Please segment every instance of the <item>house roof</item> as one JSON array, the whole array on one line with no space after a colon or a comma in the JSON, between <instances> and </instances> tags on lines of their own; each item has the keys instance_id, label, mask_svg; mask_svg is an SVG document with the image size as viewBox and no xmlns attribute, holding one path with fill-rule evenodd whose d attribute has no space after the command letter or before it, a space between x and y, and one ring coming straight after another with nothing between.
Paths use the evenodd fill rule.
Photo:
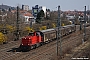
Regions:
<instances>
[{"instance_id":1,"label":"house roof","mask_svg":"<svg viewBox=\"0 0 90 60\"><path fill-rule=\"evenodd\" d=\"M33 15L31 13L27 12L28 13L24 13L23 16L26 16L33 17Z\"/></svg>"},{"instance_id":2,"label":"house roof","mask_svg":"<svg viewBox=\"0 0 90 60\"><path fill-rule=\"evenodd\" d=\"M28 16L32 17L34 16L30 13L24 10L20 10L19 13L24 16ZM15 10L10 11L13 13L18 12Z\"/></svg>"},{"instance_id":3,"label":"house roof","mask_svg":"<svg viewBox=\"0 0 90 60\"><path fill-rule=\"evenodd\" d=\"M15 10L11 10L12 13L15 13L17 11Z\"/></svg>"}]
</instances>

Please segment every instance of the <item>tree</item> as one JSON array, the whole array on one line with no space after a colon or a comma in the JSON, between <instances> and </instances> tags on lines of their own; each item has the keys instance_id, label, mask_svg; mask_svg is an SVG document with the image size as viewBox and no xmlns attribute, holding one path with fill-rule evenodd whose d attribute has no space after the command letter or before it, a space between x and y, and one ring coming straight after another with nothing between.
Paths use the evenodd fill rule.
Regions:
<instances>
[{"instance_id":1,"label":"tree","mask_svg":"<svg viewBox=\"0 0 90 60\"><path fill-rule=\"evenodd\" d=\"M41 10L37 15L36 22L39 23L40 23L42 18L44 18L45 15L43 10Z\"/></svg>"},{"instance_id":2,"label":"tree","mask_svg":"<svg viewBox=\"0 0 90 60\"><path fill-rule=\"evenodd\" d=\"M50 19L50 9L46 9L46 19Z\"/></svg>"},{"instance_id":3,"label":"tree","mask_svg":"<svg viewBox=\"0 0 90 60\"><path fill-rule=\"evenodd\" d=\"M11 12L11 8L9 8L9 12Z\"/></svg>"}]
</instances>

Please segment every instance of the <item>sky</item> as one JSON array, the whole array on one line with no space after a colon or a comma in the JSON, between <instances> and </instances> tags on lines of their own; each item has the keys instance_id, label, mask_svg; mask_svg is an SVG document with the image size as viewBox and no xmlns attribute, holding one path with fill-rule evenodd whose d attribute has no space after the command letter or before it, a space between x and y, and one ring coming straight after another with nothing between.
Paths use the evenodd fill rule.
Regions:
<instances>
[{"instance_id":1,"label":"sky","mask_svg":"<svg viewBox=\"0 0 90 60\"><path fill-rule=\"evenodd\" d=\"M90 0L0 0L0 6L2 4L10 6L15 7L19 5L20 7L23 3L25 5L29 5L30 9L33 8L31 7L37 5L41 6L45 6L49 9L52 10L56 10L59 8L57 8L60 4L60 9L64 11L71 10L82 10L83 11L84 10L84 6L86 6L88 11L89 8L90 10Z\"/></svg>"}]
</instances>

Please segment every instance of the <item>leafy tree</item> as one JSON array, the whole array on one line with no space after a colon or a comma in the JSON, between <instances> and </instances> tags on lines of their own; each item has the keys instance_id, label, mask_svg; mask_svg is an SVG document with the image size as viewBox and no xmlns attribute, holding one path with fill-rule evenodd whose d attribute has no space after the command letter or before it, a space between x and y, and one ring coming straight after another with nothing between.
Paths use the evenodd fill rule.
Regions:
<instances>
[{"instance_id":1,"label":"leafy tree","mask_svg":"<svg viewBox=\"0 0 90 60\"><path fill-rule=\"evenodd\" d=\"M45 15L43 10L41 10L37 15L36 22L39 23L41 22L41 20Z\"/></svg>"}]
</instances>

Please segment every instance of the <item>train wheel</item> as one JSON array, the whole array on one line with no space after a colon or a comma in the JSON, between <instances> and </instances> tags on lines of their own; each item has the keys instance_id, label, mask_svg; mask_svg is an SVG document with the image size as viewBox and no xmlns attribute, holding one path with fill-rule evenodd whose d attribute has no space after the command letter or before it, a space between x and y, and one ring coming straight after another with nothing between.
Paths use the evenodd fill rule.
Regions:
<instances>
[{"instance_id":1,"label":"train wheel","mask_svg":"<svg viewBox=\"0 0 90 60\"><path fill-rule=\"evenodd\" d=\"M30 48L32 51L33 47L33 46L31 46Z\"/></svg>"},{"instance_id":2,"label":"train wheel","mask_svg":"<svg viewBox=\"0 0 90 60\"><path fill-rule=\"evenodd\" d=\"M36 47L36 44L33 46L35 50Z\"/></svg>"},{"instance_id":3,"label":"train wheel","mask_svg":"<svg viewBox=\"0 0 90 60\"><path fill-rule=\"evenodd\" d=\"M37 48L41 45L40 44L41 43L36 44L36 48Z\"/></svg>"},{"instance_id":4,"label":"train wheel","mask_svg":"<svg viewBox=\"0 0 90 60\"><path fill-rule=\"evenodd\" d=\"M36 43L34 46L33 44L30 48L31 50L36 48Z\"/></svg>"},{"instance_id":5,"label":"train wheel","mask_svg":"<svg viewBox=\"0 0 90 60\"><path fill-rule=\"evenodd\" d=\"M44 45L43 41L42 43L41 41L40 46Z\"/></svg>"}]
</instances>

